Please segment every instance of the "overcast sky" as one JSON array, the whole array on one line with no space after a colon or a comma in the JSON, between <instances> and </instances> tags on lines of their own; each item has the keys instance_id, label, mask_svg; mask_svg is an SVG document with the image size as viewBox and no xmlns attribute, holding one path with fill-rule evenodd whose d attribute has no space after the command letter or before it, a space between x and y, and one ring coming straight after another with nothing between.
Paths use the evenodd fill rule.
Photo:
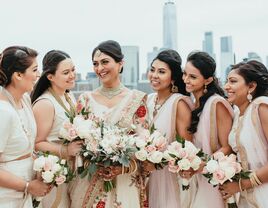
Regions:
<instances>
[{"instance_id":1,"label":"overcast sky","mask_svg":"<svg viewBox=\"0 0 268 208\"><path fill-rule=\"evenodd\" d=\"M0 50L2 51L5 47L16 44L29 46L39 51L39 62L47 51L53 49L60 49L69 53L73 59L77 67L77 71L85 75L88 71L92 70L92 66L90 58L92 49L102 41L110 39L116 40L122 45L136 45L140 47L140 70L145 72L146 66L147 52L151 51L154 46L162 47L162 24L163 7L165 0L0 0ZM202 41L204 37L204 32L209 31L213 31L214 35L214 47L217 57L217 61L219 61L219 48L221 36L233 36L233 48L238 60L246 56L248 52L253 51L259 54L266 65L266 57L268 54L268 0L176 0L178 27L178 38L179 52L184 60L188 53L195 49L202 49Z\"/></svg>"}]
</instances>

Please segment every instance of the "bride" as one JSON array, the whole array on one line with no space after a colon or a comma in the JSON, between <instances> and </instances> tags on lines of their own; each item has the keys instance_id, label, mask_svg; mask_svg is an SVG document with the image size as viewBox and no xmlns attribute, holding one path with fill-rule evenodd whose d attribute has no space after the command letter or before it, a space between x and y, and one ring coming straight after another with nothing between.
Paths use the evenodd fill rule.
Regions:
<instances>
[{"instance_id":1,"label":"bride","mask_svg":"<svg viewBox=\"0 0 268 208\"><path fill-rule=\"evenodd\" d=\"M111 124L116 124L122 127L130 129L132 124L142 127L148 126L145 121L146 113L145 101L146 96L145 93L135 90L131 90L125 87L120 81L119 75L123 70L123 56L120 45L115 41L110 40L101 43L94 49L92 55L93 67L101 83L102 86L91 92L87 92L81 95L78 102L82 104L86 108L90 108L90 111L97 117ZM101 175L96 174L88 181L87 177L83 178L84 179L77 178L70 189L71 203L71 207L101 207L110 208L114 207L131 208L144 207L145 197L144 189L140 182L139 172L137 164L133 159L130 168L124 168L123 171L121 166L115 166L109 167L109 174L100 176ZM116 184L116 186L111 192L105 193L103 189L103 181L102 177L108 177L114 180Z\"/></svg>"}]
</instances>

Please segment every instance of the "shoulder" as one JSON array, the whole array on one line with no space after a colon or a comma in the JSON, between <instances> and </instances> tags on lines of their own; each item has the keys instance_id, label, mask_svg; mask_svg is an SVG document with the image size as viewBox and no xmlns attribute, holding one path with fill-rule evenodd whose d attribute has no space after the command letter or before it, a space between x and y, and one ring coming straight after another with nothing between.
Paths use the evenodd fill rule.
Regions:
<instances>
[{"instance_id":1,"label":"shoulder","mask_svg":"<svg viewBox=\"0 0 268 208\"><path fill-rule=\"evenodd\" d=\"M141 91L134 89L132 90L131 90L134 96L143 97L147 97L147 94Z\"/></svg>"},{"instance_id":2,"label":"shoulder","mask_svg":"<svg viewBox=\"0 0 268 208\"><path fill-rule=\"evenodd\" d=\"M34 102L33 106L33 110L34 112L39 111L47 112L50 111L54 111L55 108L51 100L46 98L41 98L43 99L39 99Z\"/></svg>"},{"instance_id":3,"label":"shoulder","mask_svg":"<svg viewBox=\"0 0 268 208\"><path fill-rule=\"evenodd\" d=\"M7 123L13 121L15 119L17 119L17 113L12 106L8 102L4 100L0 100L0 111L1 117L0 122L3 123Z\"/></svg>"}]
</instances>

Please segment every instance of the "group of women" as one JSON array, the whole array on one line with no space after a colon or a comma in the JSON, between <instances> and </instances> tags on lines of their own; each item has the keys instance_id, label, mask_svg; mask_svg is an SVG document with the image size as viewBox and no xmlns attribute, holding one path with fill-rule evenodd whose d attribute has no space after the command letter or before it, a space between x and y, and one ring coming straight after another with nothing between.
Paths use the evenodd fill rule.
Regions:
<instances>
[{"instance_id":1,"label":"group of women","mask_svg":"<svg viewBox=\"0 0 268 208\"><path fill-rule=\"evenodd\" d=\"M177 134L191 142L206 153L210 155L218 151L228 154L233 153L237 154L244 170L253 171L249 179L242 179L237 182L228 182L214 189L201 174L202 168L197 171L182 171L179 175L169 172L167 166L157 170L150 162L138 162L133 158L130 167L112 166L103 171L97 172L91 179L76 177L72 182L55 187L49 185L36 178L32 168L34 151L48 151L67 160L69 164L75 164L82 145L81 141L70 142L67 146L58 137L60 129L67 117L66 113L74 116L76 102L70 90L75 86L75 67L69 55L63 51L55 50L49 51L43 59L41 76L37 73L37 52L27 47L15 46L6 48L1 54L0 63L0 116L0 208L32 207L32 196L44 196L40 206L44 208L57 207L61 208L100 207L110 208L114 207L129 208L149 207L154 208L204 208L225 207L227 198L237 193L238 206L245 208L258 207L263 208L268 207L267 197L268 191L268 71L262 63L256 61L242 62L232 67L224 86L225 92L220 87L215 76L216 62L205 52L195 51L189 54L184 69L180 68L182 61L180 56L175 50L165 50L159 53L152 62L147 76L155 93L148 95L142 92L126 88L120 81L124 63L120 45L115 41L110 40L101 43L92 51L93 68L101 83L100 87L91 92L86 92L81 95L77 102L94 114L94 116L112 124L131 129L133 125L137 126L137 133L154 125L167 139L169 143L173 142ZM103 189L103 183L106 178L115 180L116 186L111 192L106 193ZM190 179L190 189L182 191L180 182L183 177Z\"/></svg>"}]
</instances>

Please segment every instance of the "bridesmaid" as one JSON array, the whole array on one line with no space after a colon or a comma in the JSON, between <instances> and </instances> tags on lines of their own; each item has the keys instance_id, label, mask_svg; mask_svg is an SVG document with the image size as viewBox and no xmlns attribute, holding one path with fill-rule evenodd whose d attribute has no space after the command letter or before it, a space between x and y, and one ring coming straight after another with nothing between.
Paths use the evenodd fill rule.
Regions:
<instances>
[{"instance_id":1,"label":"bridesmaid","mask_svg":"<svg viewBox=\"0 0 268 208\"><path fill-rule=\"evenodd\" d=\"M246 63L243 62L233 66L231 71L228 76L227 82L225 86L228 96L228 100L235 105L236 110L234 122L232 130L229 136L229 143L237 154L244 170L251 170L252 172L250 179L241 179L239 183L235 182L226 184L220 187L224 200L235 193L240 192L241 196L239 203L239 207L248 208L264 208L268 207L268 202L267 198L268 194L268 116L268 73L266 67L261 63L257 61L250 61Z\"/></svg>"},{"instance_id":2,"label":"bridesmaid","mask_svg":"<svg viewBox=\"0 0 268 208\"><path fill-rule=\"evenodd\" d=\"M231 153L231 148L228 143L228 137L232 124L233 111L229 103L223 98L224 92L219 86L215 77L216 64L213 58L204 52L197 51L189 54L184 71L183 78L186 85L186 91L192 94L195 100L194 109L192 112L191 124L189 130L193 135L193 142L197 147L201 149L206 153L210 155L217 151L221 151L225 154ZM199 174L197 177L197 183L198 189L194 198L192 205L193 208L201 207L212 208L224 208L224 202L218 190L209 184L206 178ZM192 172L186 172L181 175L187 177L192 176Z\"/></svg>"},{"instance_id":3,"label":"bridesmaid","mask_svg":"<svg viewBox=\"0 0 268 208\"><path fill-rule=\"evenodd\" d=\"M27 208L32 208L32 200L31 195L38 196L43 196L49 192L49 186L40 181L33 178L33 160L32 156L36 131L36 126L30 102L30 98L26 92L31 92L38 75L37 67L37 52L34 50L27 47L19 46L13 46L5 49L0 56L0 84L2 87L0 94L0 115L1 113L0 128L1 135L0 144L0 208L16 208L20 207Z\"/></svg>"},{"instance_id":4,"label":"bridesmaid","mask_svg":"<svg viewBox=\"0 0 268 208\"><path fill-rule=\"evenodd\" d=\"M63 145L61 140L58 138L60 129L63 123L67 118L66 113L72 116L75 112L74 106L75 100L68 90L73 88L75 84L75 67L69 55L63 51L57 50L51 50L43 57L43 71L42 75L38 81L32 94L33 110L37 125L37 136L35 144L36 150L45 152L48 151L62 158L69 160L73 160L75 155L80 151L81 146L81 142L72 142L67 145ZM49 195L46 196L42 201L43 207L48 208L52 207L67 208L70 206L70 201L67 192L67 184L61 184L58 188L54 187Z\"/></svg>"},{"instance_id":5,"label":"bridesmaid","mask_svg":"<svg viewBox=\"0 0 268 208\"><path fill-rule=\"evenodd\" d=\"M150 71L148 73L148 78L153 89L157 93L150 94L148 97L147 103L151 125L154 124L155 128L165 135L169 143L173 142L177 134L189 140L193 139L187 130L188 126L189 127L191 119L191 108L192 104L185 90L185 85L182 79L181 58L177 52L173 50L164 50L158 54L156 58L152 62ZM166 167L161 170L155 170L150 174L149 181L149 207L154 208L161 208L165 207L172 208L184 207L181 206L178 179L176 174L169 172L168 167Z\"/></svg>"}]
</instances>

